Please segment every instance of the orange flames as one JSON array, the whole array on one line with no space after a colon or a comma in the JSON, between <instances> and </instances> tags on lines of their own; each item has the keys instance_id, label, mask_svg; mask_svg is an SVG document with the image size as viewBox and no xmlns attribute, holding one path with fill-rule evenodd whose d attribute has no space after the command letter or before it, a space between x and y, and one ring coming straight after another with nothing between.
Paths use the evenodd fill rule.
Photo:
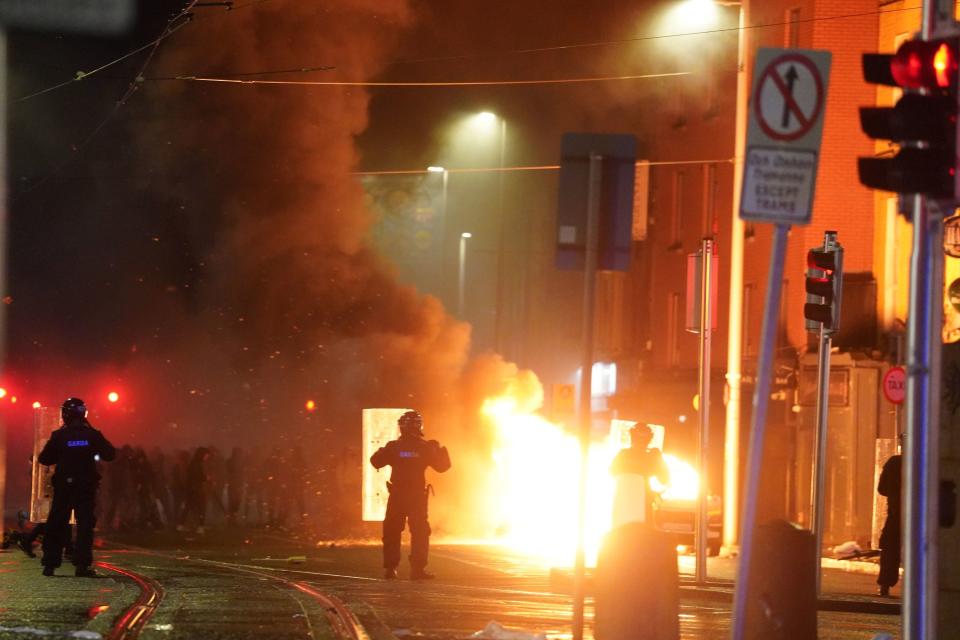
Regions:
<instances>
[{"instance_id":1,"label":"orange flames","mask_svg":"<svg viewBox=\"0 0 960 640\"><path fill-rule=\"evenodd\" d=\"M496 526L497 541L552 566L572 566L576 552L581 455L579 440L575 435L535 413L542 402L542 389L531 399L523 399L515 388L509 388L503 395L487 398L481 410L494 427L495 437L493 452L495 471L489 488L486 508ZM608 470L622 442L620 431L613 428L604 440L591 442L588 457L587 500L585 527L585 550L588 564L594 561L603 537L610 527L615 483ZM668 499L689 499L697 497L698 475L688 463L668 454L664 456L671 473L670 487L654 487Z\"/></svg>"}]
</instances>

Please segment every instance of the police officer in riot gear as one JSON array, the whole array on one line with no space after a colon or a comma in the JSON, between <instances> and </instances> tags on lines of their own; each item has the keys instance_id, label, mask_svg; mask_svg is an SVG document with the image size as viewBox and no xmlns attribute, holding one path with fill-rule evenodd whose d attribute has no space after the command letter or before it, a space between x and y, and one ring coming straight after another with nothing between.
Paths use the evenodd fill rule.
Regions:
<instances>
[{"instance_id":1,"label":"police officer in riot gear","mask_svg":"<svg viewBox=\"0 0 960 640\"><path fill-rule=\"evenodd\" d=\"M423 419L417 411L407 411L397 420L401 437L387 443L371 456L370 462L377 469L391 465L391 479L388 484L389 495L385 518L383 522L383 547L385 578L390 579L396 578L401 556L401 536L405 522L409 523L411 538L411 552L409 558L411 569L411 579L420 580L434 578L433 574L426 571L430 531L428 519L428 492L430 488L425 482L425 471L428 466L441 473L447 471L451 465L447 449L434 440L425 441L423 433Z\"/></svg>"},{"instance_id":2,"label":"police officer in riot gear","mask_svg":"<svg viewBox=\"0 0 960 640\"><path fill-rule=\"evenodd\" d=\"M41 465L57 465L52 479L54 491L43 544L43 575L52 576L61 563L64 542L61 538L72 513L76 516L77 530L73 561L76 576L92 577L96 575L92 568L92 553L95 500L100 477L96 468L96 460L112 461L116 454L114 446L86 420L87 409L82 399L70 397L61 406L62 427L53 432L38 458Z\"/></svg>"}]
</instances>

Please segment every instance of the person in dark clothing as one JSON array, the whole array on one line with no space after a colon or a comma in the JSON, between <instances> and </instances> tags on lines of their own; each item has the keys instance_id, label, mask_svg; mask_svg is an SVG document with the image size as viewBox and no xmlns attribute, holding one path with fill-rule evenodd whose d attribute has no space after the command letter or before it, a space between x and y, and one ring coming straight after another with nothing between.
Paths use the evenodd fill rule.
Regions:
<instances>
[{"instance_id":1,"label":"person in dark clothing","mask_svg":"<svg viewBox=\"0 0 960 640\"><path fill-rule=\"evenodd\" d=\"M901 516L902 456L898 454L889 458L883 466L878 483L877 492L887 498L887 516L879 539L880 551L880 568L877 582L879 586L879 596L889 596L890 588L898 583L901 554ZM900 438L902 444L902 434Z\"/></svg>"},{"instance_id":2,"label":"person in dark clothing","mask_svg":"<svg viewBox=\"0 0 960 640\"><path fill-rule=\"evenodd\" d=\"M430 535L431 531L428 519L428 492L430 488L425 481L425 468L430 467L441 473L447 471L451 465L448 451L435 440L424 440L422 416L416 411L407 411L397 420L401 437L388 443L371 455L370 462L375 468L380 469L387 465L391 466L391 479L388 483L389 495L383 527L383 555L386 580L396 578L401 556L401 536L405 522L409 522L411 538L411 552L409 558L411 569L411 579L418 580L434 578L433 574L426 571Z\"/></svg>"},{"instance_id":3,"label":"person in dark clothing","mask_svg":"<svg viewBox=\"0 0 960 640\"><path fill-rule=\"evenodd\" d=\"M43 576L53 576L56 568L60 566L65 542L63 538L72 511L76 516L77 530L73 559L76 576L94 577L92 552L96 496L100 478L96 465L98 460L109 462L116 456L116 450L106 438L86 420L87 408L80 398L68 398L61 407L62 428L54 431L38 457L39 463L47 466L57 465L52 479L54 491L43 543Z\"/></svg>"},{"instance_id":4,"label":"person in dark clothing","mask_svg":"<svg viewBox=\"0 0 960 640\"><path fill-rule=\"evenodd\" d=\"M630 430L631 438L631 446L620 450L611 463L610 472L616 482L614 510L614 527L631 522L642 522L650 525L652 518L652 510L656 495L650 488L649 479L654 477L664 488L670 483L669 470L659 449L650 447L653 437L653 431L646 425L636 425ZM642 513L636 510L642 506Z\"/></svg>"},{"instance_id":5,"label":"person in dark clothing","mask_svg":"<svg viewBox=\"0 0 960 640\"><path fill-rule=\"evenodd\" d=\"M210 456L210 450L205 447L200 447L194 452L187 469L187 488L184 521L187 526L196 526L196 531L201 534L205 532L206 515L210 483L208 464Z\"/></svg>"},{"instance_id":6,"label":"person in dark clothing","mask_svg":"<svg viewBox=\"0 0 960 640\"><path fill-rule=\"evenodd\" d=\"M618 452L611 465L610 471L616 483L611 530L605 537L598 556L594 578L594 635L598 640L679 639L679 581L677 571L676 542L671 535L658 531L653 525L653 503L656 495L651 488L650 479L655 477L661 486L669 485L669 470L659 449L650 448L653 432L649 426L640 424L631 428L631 446Z\"/></svg>"},{"instance_id":7,"label":"person in dark clothing","mask_svg":"<svg viewBox=\"0 0 960 640\"><path fill-rule=\"evenodd\" d=\"M33 550L33 546L36 540L41 536L46 536L47 522L39 522L32 528L30 532L20 537L18 544L20 548L28 557L35 558L36 554ZM73 558L73 537L71 525L68 522L61 538L64 544L64 555L69 558Z\"/></svg>"}]
</instances>

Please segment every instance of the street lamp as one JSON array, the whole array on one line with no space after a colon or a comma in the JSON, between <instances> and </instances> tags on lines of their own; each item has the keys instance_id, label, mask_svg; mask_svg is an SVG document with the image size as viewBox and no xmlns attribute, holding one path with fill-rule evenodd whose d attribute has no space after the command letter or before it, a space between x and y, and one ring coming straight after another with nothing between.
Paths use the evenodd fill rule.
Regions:
<instances>
[{"instance_id":1,"label":"street lamp","mask_svg":"<svg viewBox=\"0 0 960 640\"><path fill-rule=\"evenodd\" d=\"M504 292L504 283L506 266L505 253L505 170L505 159L507 123L505 119L487 111L479 113L477 117L480 122L488 126L495 124L498 119L500 123L499 134L498 185L498 232L496 262L495 334L495 349L502 354L504 350L503 340Z\"/></svg>"},{"instance_id":2,"label":"street lamp","mask_svg":"<svg viewBox=\"0 0 960 640\"><path fill-rule=\"evenodd\" d=\"M458 292L458 317L462 320L464 317L465 299L465 276L466 254L466 246L467 242L473 235L469 232L463 232L460 237L459 248Z\"/></svg>"}]
</instances>

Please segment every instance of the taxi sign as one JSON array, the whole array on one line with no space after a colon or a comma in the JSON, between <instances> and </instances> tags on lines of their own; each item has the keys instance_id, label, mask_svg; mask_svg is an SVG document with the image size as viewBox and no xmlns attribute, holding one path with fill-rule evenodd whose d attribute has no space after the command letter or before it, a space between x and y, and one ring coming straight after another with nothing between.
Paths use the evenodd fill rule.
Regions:
<instances>
[{"instance_id":1,"label":"taxi sign","mask_svg":"<svg viewBox=\"0 0 960 640\"><path fill-rule=\"evenodd\" d=\"M794 224L806 224L810 222L823 126L823 119L831 57L830 51L762 48L758 51L754 72L755 81L751 95L740 213L741 219L749 221Z\"/></svg>"}]
</instances>

